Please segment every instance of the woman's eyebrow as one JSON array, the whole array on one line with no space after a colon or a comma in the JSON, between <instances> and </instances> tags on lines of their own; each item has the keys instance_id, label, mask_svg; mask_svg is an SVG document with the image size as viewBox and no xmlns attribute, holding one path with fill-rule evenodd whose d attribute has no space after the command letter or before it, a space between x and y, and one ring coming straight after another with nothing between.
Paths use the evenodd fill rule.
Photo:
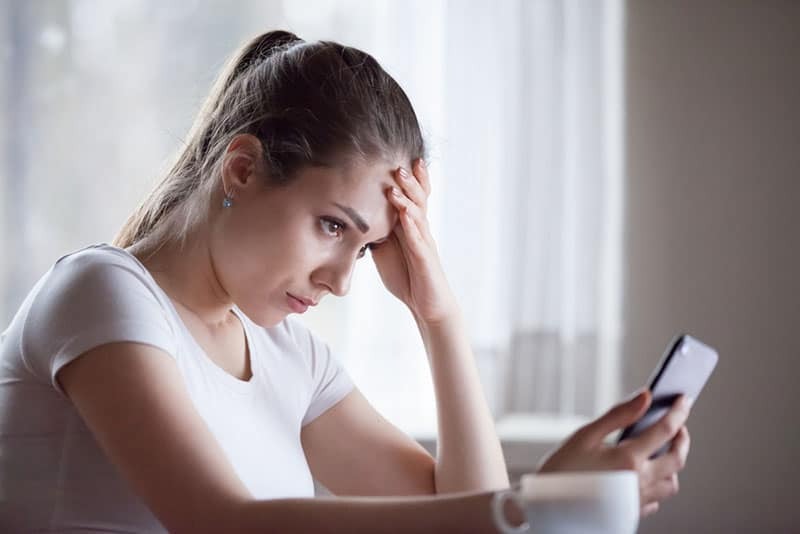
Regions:
<instances>
[{"instance_id":1,"label":"woman's eyebrow","mask_svg":"<svg viewBox=\"0 0 800 534\"><path fill-rule=\"evenodd\" d=\"M339 204L334 202L333 204L345 213L358 228L362 233L366 234L370 229L369 225L363 219L355 210L350 207Z\"/></svg>"}]
</instances>

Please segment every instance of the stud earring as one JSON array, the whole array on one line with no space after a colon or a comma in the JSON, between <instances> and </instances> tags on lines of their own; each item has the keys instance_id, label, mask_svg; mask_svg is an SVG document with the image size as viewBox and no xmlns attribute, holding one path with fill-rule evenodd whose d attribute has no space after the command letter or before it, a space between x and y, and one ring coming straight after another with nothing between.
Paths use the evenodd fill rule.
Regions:
<instances>
[{"instance_id":1,"label":"stud earring","mask_svg":"<svg viewBox=\"0 0 800 534\"><path fill-rule=\"evenodd\" d=\"M222 207L224 208L228 208L232 207L233 202L233 198L232 194L229 194L223 187L224 200L223 198Z\"/></svg>"}]
</instances>

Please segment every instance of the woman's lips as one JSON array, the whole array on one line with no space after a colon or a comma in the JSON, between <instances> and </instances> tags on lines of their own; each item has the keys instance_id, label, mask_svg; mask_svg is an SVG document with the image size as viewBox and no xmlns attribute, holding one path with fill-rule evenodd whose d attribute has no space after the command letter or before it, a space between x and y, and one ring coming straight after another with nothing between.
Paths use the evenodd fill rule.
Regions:
<instances>
[{"instance_id":1,"label":"woman's lips","mask_svg":"<svg viewBox=\"0 0 800 534\"><path fill-rule=\"evenodd\" d=\"M298 299L287 293L287 299L289 306L291 310L297 313L304 313L308 308L308 306Z\"/></svg>"}]
</instances>

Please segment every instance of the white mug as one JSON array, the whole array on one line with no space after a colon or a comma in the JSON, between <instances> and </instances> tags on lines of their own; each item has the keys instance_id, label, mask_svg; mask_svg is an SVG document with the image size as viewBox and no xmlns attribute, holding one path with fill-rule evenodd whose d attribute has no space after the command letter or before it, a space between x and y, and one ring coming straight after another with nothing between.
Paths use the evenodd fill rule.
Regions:
<instances>
[{"instance_id":1,"label":"white mug","mask_svg":"<svg viewBox=\"0 0 800 534\"><path fill-rule=\"evenodd\" d=\"M492 498L492 510L495 524L503 534L533 533L542 534L635 534L639 520L639 498L638 477L636 471L603 471L599 472L574 472L538 474L532 473L523 475L515 489L498 492ZM507 499L513 499L524 513L526 520L523 524L515 527L506 522L504 506Z\"/></svg>"}]
</instances>

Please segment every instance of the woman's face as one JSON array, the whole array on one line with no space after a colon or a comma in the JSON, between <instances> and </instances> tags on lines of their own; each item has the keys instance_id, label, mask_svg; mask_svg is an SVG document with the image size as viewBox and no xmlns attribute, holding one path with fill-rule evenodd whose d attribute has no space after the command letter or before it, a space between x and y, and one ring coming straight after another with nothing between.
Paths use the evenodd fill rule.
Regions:
<instances>
[{"instance_id":1,"label":"woman's face","mask_svg":"<svg viewBox=\"0 0 800 534\"><path fill-rule=\"evenodd\" d=\"M377 162L368 164L353 164L345 168L305 168L287 185L276 188L265 188L262 181L234 189L232 207L221 209L211 234L211 258L220 283L230 298L251 320L264 327L275 326L290 313L300 311L292 296L317 303L329 293L342 297L348 292L355 263L366 254L366 245L382 241L389 236L398 219L396 212L386 197L386 190L395 184L393 173L402 163Z\"/></svg>"}]
</instances>

